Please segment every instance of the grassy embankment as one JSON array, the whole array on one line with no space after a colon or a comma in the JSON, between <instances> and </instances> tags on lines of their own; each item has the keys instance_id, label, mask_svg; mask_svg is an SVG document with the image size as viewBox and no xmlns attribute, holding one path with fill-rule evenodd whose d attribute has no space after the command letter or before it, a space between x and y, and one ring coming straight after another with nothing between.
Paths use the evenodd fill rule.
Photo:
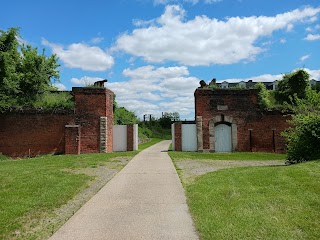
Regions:
<instances>
[{"instance_id":1,"label":"grassy embankment","mask_svg":"<svg viewBox=\"0 0 320 240\"><path fill-rule=\"evenodd\" d=\"M140 151L162 140L160 139L152 139L151 141L139 146L139 151L131 152L122 152L102 154L60 155L55 156L47 155L34 158L11 160L0 154L0 239L44 239L47 237L65 222L80 206L79 204L66 214L56 210L78 195L85 191L98 181L107 181ZM100 184L89 193L83 198L89 198L102 187ZM103 176L98 177L98 174L110 174L106 180ZM61 214L64 214L63 219L59 219Z\"/></svg>"},{"instance_id":2,"label":"grassy embankment","mask_svg":"<svg viewBox=\"0 0 320 240\"><path fill-rule=\"evenodd\" d=\"M244 167L220 170L196 177L194 181L182 179L188 200L188 204L201 239L320 239L320 160L294 165L284 166ZM279 159L285 159L283 155L256 153L233 153L229 154L199 153L185 153L169 152L177 167L181 161L192 161L197 162L227 160L261 160L265 161ZM186 169L178 169L179 175L183 178Z\"/></svg>"}]
</instances>

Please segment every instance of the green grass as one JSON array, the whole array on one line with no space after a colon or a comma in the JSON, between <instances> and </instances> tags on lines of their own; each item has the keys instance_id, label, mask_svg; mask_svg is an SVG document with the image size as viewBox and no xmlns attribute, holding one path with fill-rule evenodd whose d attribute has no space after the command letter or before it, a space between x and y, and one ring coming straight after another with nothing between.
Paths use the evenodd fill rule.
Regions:
<instances>
[{"instance_id":1,"label":"green grass","mask_svg":"<svg viewBox=\"0 0 320 240\"><path fill-rule=\"evenodd\" d=\"M48 92L39 96L35 102L33 104L34 107L40 107L45 109L49 109L60 108L70 109L74 108L74 104L73 97L71 94L72 93L64 92L57 92L51 93L53 92Z\"/></svg>"},{"instance_id":2,"label":"green grass","mask_svg":"<svg viewBox=\"0 0 320 240\"><path fill-rule=\"evenodd\" d=\"M162 141L163 141L163 139L157 138L152 138L151 140L145 143L139 145L139 147L138 151L141 151L153 145Z\"/></svg>"},{"instance_id":3,"label":"green grass","mask_svg":"<svg viewBox=\"0 0 320 240\"><path fill-rule=\"evenodd\" d=\"M71 199L79 192L87 187L89 183L94 177L65 170L75 170L89 168L95 168L106 164L116 157L132 157L142 150L156 143L161 141L161 139L152 139L150 142L139 145L139 151L131 152L124 152L101 154L63 155L54 156L48 155L29 159L13 160L0 156L0 172L0 239L15 239L14 232L20 231L24 232L24 225L26 221L37 222L37 219L48 215ZM30 239L37 238L31 235Z\"/></svg>"},{"instance_id":4,"label":"green grass","mask_svg":"<svg viewBox=\"0 0 320 240\"><path fill-rule=\"evenodd\" d=\"M258 152L242 152L224 153L198 152L180 152L170 151L169 153L170 157L174 160L180 159L186 159L191 160L189 159L206 160L285 160L287 155L283 154L270 153Z\"/></svg>"},{"instance_id":5,"label":"green grass","mask_svg":"<svg viewBox=\"0 0 320 240\"><path fill-rule=\"evenodd\" d=\"M3 153L0 153L0 154L0 161L6 160L10 159L6 156L1 154Z\"/></svg>"},{"instance_id":6,"label":"green grass","mask_svg":"<svg viewBox=\"0 0 320 240\"><path fill-rule=\"evenodd\" d=\"M199 232L201 239L320 239L320 160L301 164L277 167L252 167L229 169L222 170L215 172L209 173L197 178L195 182L185 186L189 206L195 222L196 227Z\"/></svg>"}]
</instances>

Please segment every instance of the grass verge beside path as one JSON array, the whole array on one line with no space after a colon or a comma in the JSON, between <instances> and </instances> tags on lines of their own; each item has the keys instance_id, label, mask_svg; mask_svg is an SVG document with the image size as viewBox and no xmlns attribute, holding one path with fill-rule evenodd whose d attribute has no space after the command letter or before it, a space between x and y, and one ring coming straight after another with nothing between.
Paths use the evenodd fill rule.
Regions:
<instances>
[{"instance_id":1,"label":"grass verge beside path","mask_svg":"<svg viewBox=\"0 0 320 240\"><path fill-rule=\"evenodd\" d=\"M189 206L195 221L196 226L202 239L320 239L320 180L320 160L312 162L282 167L260 167L231 169L227 169L207 174L199 177L195 183L185 186Z\"/></svg>"},{"instance_id":2,"label":"grass verge beside path","mask_svg":"<svg viewBox=\"0 0 320 240\"><path fill-rule=\"evenodd\" d=\"M109 179L117 172L135 155L140 151L156 143L161 141L161 139L154 139L144 144L139 145L139 151L131 152L123 152L100 154L62 155L54 156L48 155L30 159L12 160L3 159L0 163L0 239L45 239L49 236L69 218L72 216L74 209L66 214L55 211L79 194L87 189L97 181L97 174L110 174ZM98 184L92 191L97 192L102 186ZM63 214L63 222L57 220L59 214ZM101 176L100 180L108 181ZM93 196L93 192L88 195ZM63 211L68 211L66 207Z\"/></svg>"},{"instance_id":3,"label":"grass verge beside path","mask_svg":"<svg viewBox=\"0 0 320 240\"><path fill-rule=\"evenodd\" d=\"M285 160L286 156L285 154L270 153L258 152L242 152L224 153L220 153L202 152L204 153L196 152L175 152L173 151L168 153L173 160L193 159L202 160Z\"/></svg>"},{"instance_id":4,"label":"grass verge beside path","mask_svg":"<svg viewBox=\"0 0 320 240\"><path fill-rule=\"evenodd\" d=\"M201 239L320 239L320 160L290 166L238 167L230 169L217 169L204 171L197 177L194 166L208 167L213 163L215 167L227 163L233 164L245 162L249 163L258 160L262 162L281 162L285 159L285 155L258 153L229 153L231 154L169 152L181 178L186 192L188 204ZM187 166L187 168L179 168L178 166ZM194 174L193 178L188 175Z\"/></svg>"}]
</instances>

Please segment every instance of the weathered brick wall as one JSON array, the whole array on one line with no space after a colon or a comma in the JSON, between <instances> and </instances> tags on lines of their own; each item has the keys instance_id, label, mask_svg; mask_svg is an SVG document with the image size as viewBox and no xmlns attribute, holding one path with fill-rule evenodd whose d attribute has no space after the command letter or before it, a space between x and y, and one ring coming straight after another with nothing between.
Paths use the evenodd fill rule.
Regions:
<instances>
[{"instance_id":1,"label":"weathered brick wall","mask_svg":"<svg viewBox=\"0 0 320 240\"><path fill-rule=\"evenodd\" d=\"M175 123L174 126L174 137L175 139L174 138L175 147L174 145L175 151L182 151L182 127L181 123Z\"/></svg>"},{"instance_id":2,"label":"weathered brick wall","mask_svg":"<svg viewBox=\"0 0 320 240\"><path fill-rule=\"evenodd\" d=\"M80 145L81 147L81 130L79 125L66 125L65 128L65 154L80 154L81 152Z\"/></svg>"},{"instance_id":3,"label":"weathered brick wall","mask_svg":"<svg viewBox=\"0 0 320 240\"><path fill-rule=\"evenodd\" d=\"M285 150L285 143L283 137L279 134L290 125L286 121L290 118L279 111L263 111L259 109L258 102L257 90L251 89L242 90L206 89L200 89L200 88L195 91L195 113L196 117L202 116L202 130L203 150L210 150L210 123L213 128L213 124L225 118L232 119L232 122L237 126L237 151L264 151L273 152L271 151L282 152ZM250 137L250 131L251 133L251 140Z\"/></svg>"},{"instance_id":4,"label":"weathered brick wall","mask_svg":"<svg viewBox=\"0 0 320 240\"><path fill-rule=\"evenodd\" d=\"M113 110L113 92L107 89L103 88L73 88L73 91L75 99L75 116L76 114L75 124L80 125L81 129L81 142L80 146L81 150L81 153L91 153L95 152L100 151L100 117L107 117L106 144L106 152L112 152Z\"/></svg>"},{"instance_id":5,"label":"weathered brick wall","mask_svg":"<svg viewBox=\"0 0 320 240\"><path fill-rule=\"evenodd\" d=\"M104 88L73 88L73 92L75 100L75 109L70 111L56 112L47 112L27 111L22 113L17 111L15 112L0 114L0 152L13 157L32 156L50 153L88 153L101 151L101 144L100 117L107 117L106 122L105 136L103 143L105 144L104 151L108 152L112 152L113 110L113 92ZM77 131L64 127L67 125L77 125L79 126Z\"/></svg>"},{"instance_id":6,"label":"weathered brick wall","mask_svg":"<svg viewBox=\"0 0 320 240\"><path fill-rule=\"evenodd\" d=\"M64 153L65 149L65 125L74 119L74 115L72 111L71 112L62 114L57 113L39 113L33 112L0 114L0 150L3 154L15 157L32 156L50 153Z\"/></svg>"}]
</instances>

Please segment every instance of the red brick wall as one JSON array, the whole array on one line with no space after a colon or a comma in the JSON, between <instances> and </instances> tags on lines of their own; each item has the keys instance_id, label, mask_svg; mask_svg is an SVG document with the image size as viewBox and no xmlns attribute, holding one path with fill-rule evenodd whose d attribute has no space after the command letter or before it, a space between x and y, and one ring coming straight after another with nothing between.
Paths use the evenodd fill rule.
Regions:
<instances>
[{"instance_id":1,"label":"red brick wall","mask_svg":"<svg viewBox=\"0 0 320 240\"><path fill-rule=\"evenodd\" d=\"M80 148L81 144L81 135L80 126L78 125L66 125L65 128L65 154L80 154L81 150Z\"/></svg>"},{"instance_id":2,"label":"red brick wall","mask_svg":"<svg viewBox=\"0 0 320 240\"><path fill-rule=\"evenodd\" d=\"M175 147L175 151L182 151L182 127L181 123L175 123L174 126L174 139Z\"/></svg>"},{"instance_id":3,"label":"red brick wall","mask_svg":"<svg viewBox=\"0 0 320 240\"><path fill-rule=\"evenodd\" d=\"M15 157L34 156L41 154L54 153L64 153L65 149L65 125L74 119L74 115L72 112L66 115L55 113L56 114L48 113L28 113L22 114L20 113L0 114L0 150L3 154Z\"/></svg>"},{"instance_id":4,"label":"red brick wall","mask_svg":"<svg viewBox=\"0 0 320 240\"><path fill-rule=\"evenodd\" d=\"M46 113L42 112L29 111L24 113L14 112L4 114L0 114L0 152L6 155L15 157L32 156L50 153L88 153L100 151L100 117L107 117L107 139L106 148L108 152L112 152L113 110L113 92L104 88L73 88L73 92L75 99L75 110L65 112L50 112ZM75 125L79 125L79 133L66 130L65 125ZM69 140L66 145L65 137ZM77 139L82 141L77 143Z\"/></svg>"},{"instance_id":5,"label":"red brick wall","mask_svg":"<svg viewBox=\"0 0 320 240\"><path fill-rule=\"evenodd\" d=\"M133 151L134 145L133 147L134 139L134 125L132 124L128 125L127 126L127 151Z\"/></svg>"},{"instance_id":6,"label":"red brick wall","mask_svg":"<svg viewBox=\"0 0 320 240\"><path fill-rule=\"evenodd\" d=\"M224 115L225 116L232 117L233 121L237 126L237 135L238 151L264 151L271 152L275 150L277 152L283 152L285 149L285 142L280 133L290 125L287 122L290 116L286 116L279 111L263 111L259 109L258 102L257 90L251 89L242 90L220 89L197 89L195 92L195 116L202 116L203 144L203 150L210 150L210 142L209 127L210 121L214 120L216 116ZM251 128L251 146L250 143L250 130ZM274 131L274 138L273 135L273 129Z\"/></svg>"},{"instance_id":7,"label":"red brick wall","mask_svg":"<svg viewBox=\"0 0 320 240\"><path fill-rule=\"evenodd\" d=\"M112 152L113 111L113 92L107 89L103 88L73 88L73 92L75 97L75 114L76 116L75 123L81 126L81 153L90 153L99 152L100 146L100 117L107 117L107 151Z\"/></svg>"}]
</instances>

